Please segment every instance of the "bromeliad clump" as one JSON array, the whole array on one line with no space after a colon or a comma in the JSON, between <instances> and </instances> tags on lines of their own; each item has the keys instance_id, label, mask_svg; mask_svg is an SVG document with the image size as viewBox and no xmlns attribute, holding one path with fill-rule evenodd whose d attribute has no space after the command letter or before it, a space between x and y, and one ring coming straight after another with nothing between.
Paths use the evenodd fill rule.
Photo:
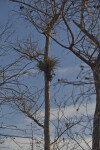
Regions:
<instances>
[{"instance_id":1,"label":"bromeliad clump","mask_svg":"<svg viewBox=\"0 0 100 150\"><path fill-rule=\"evenodd\" d=\"M36 66L40 69L38 70L45 72L48 79L50 82L52 79L52 74L54 70L56 65L57 65L58 62L57 59L53 58L51 58L47 57L49 58L42 60L44 61L39 61L38 65Z\"/></svg>"}]
</instances>

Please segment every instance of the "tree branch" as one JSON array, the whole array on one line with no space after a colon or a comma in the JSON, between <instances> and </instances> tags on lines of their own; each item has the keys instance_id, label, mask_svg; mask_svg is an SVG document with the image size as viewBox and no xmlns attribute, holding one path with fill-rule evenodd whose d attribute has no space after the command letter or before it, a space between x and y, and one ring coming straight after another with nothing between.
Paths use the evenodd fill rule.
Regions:
<instances>
[{"instance_id":1,"label":"tree branch","mask_svg":"<svg viewBox=\"0 0 100 150\"><path fill-rule=\"evenodd\" d=\"M74 24L78 27L79 27L82 32L90 39L96 44L99 49L100 47L100 43L97 39L96 37L89 33L86 29L82 27L83 26L79 24L74 20L73 19Z\"/></svg>"}]
</instances>

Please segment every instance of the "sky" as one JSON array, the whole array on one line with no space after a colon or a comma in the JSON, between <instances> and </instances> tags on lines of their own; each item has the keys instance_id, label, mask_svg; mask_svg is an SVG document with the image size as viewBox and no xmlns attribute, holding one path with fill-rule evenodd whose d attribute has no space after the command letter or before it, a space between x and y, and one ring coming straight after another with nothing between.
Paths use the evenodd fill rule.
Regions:
<instances>
[{"instance_id":1,"label":"sky","mask_svg":"<svg viewBox=\"0 0 100 150\"><path fill-rule=\"evenodd\" d=\"M79 94L80 90L76 85L75 89L70 85L71 86L66 86L66 84L58 83L58 79L71 82L72 81L77 81L77 76L80 75L80 65L86 65L78 59L74 55L68 52L63 48L59 46L53 41L51 41L50 52L50 56L55 57L59 60L59 62L55 70L55 75L51 84L51 130L52 134L54 132L54 128L52 124L53 124L57 125L56 120L57 122L57 118L61 120L60 127L63 121L67 122L66 121L66 117L70 122L72 118L72 122L76 117L79 118L82 116L85 116L85 122L87 119L87 113L89 117L90 116L94 115L95 104L94 100L87 100L90 97L87 97L85 101L84 101L82 106L81 104L82 100L81 99L79 103L73 101L73 103L77 103L73 105L72 104L72 100L73 98L69 98L72 93L72 97L76 96L76 93ZM38 46L42 51L44 48L45 44L45 40L43 35L41 36L27 23L21 18L20 17L19 19L17 15L14 16L12 10L12 5L7 1L9 0L0 0L0 24L5 24L9 19L12 24L11 29L9 30L13 31L13 35L10 39L11 44L17 42L15 41L27 38L30 34L31 33L33 37L32 40L38 41ZM0 129L0 133L3 134L13 134L19 136L19 135L29 137L27 136L31 136L31 122L35 129L37 127L31 119L30 119L15 108L15 106L11 104L10 106L6 105L2 106L0 112L1 119L0 121L1 125L2 125L10 127L10 128L4 130ZM43 78L43 73L42 73L38 71L35 63L32 62L27 66L25 72L29 67L28 73L25 75L21 77L21 81L26 84L30 87L30 91L33 92L40 89L44 87ZM14 138L8 138L4 137L1 141L3 140L5 142L2 144L0 144L0 150L5 150L3 149L12 150L29 150L31 149L30 144L31 146L31 139L27 138L22 138L18 137ZM2 66L6 66L8 63L12 63L18 56L13 50L10 50L10 54L9 51L7 56L1 58L0 62L2 63ZM44 109L42 106L41 111L36 115L40 118L44 118ZM36 130L33 137L37 139L42 137L43 133L43 131L41 131L41 136ZM42 93L40 98L42 99L39 102L40 105L43 100L43 98L44 94ZM39 147L37 142L37 148L35 148L35 150L39 150L43 148ZM92 137L87 137L86 141L91 141L91 138ZM28 61L23 61L22 65L28 63ZM81 92L84 91L83 87L82 89L81 87ZM54 138L54 134L50 139ZM76 148L76 150L81 150L78 148ZM86 101L89 103L87 106ZM83 141L82 145L85 146ZM73 90L76 90L75 94ZM65 115L62 115L64 111ZM61 150L65 150L65 146L64 148ZM94 96L92 98L93 99L96 97ZM59 102L56 102L56 98L57 100ZM58 107L59 109L60 107L60 113L59 111ZM73 139L72 142L74 144ZM91 146L91 142L89 143ZM69 140L69 137L68 139L65 140ZM85 111L88 110L88 112ZM40 121L43 122L43 120ZM81 127L78 128L81 129ZM13 128L13 130L10 129ZM37 129L40 130L40 128ZM63 143L60 144L63 145ZM66 99L66 104L65 102Z\"/></svg>"}]
</instances>

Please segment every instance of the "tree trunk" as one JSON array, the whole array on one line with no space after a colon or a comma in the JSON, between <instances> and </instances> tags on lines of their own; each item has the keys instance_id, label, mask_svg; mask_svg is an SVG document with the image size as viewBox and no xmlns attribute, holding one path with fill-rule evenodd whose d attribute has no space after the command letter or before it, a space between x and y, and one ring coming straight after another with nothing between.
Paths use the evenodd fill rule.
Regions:
<instances>
[{"instance_id":1,"label":"tree trunk","mask_svg":"<svg viewBox=\"0 0 100 150\"><path fill-rule=\"evenodd\" d=\"M94 79L96 91L96 105L94 117L93 126L92 142L92 150L100 150L100 63L97 62L94 67L93 69Z\"/></svg>"},{"instance_id":2,"label":"tree trunk","mask_svg":"<svg viewBox=\"0 0 100 150\"><path fill-rule=\"evenodd\" d=\"M43 149L48 150L50 150L50 83L47 78L45 74L45 116L44 131L44 139L45 147L44 145L45 148Z\"/></svg>"},{"instance_id":3,"label":"tree trunk","mask_svg":"<svg viewBox=\"0 0 100 150\"><path fill-rule=\"evenodd\" d=\"M48 78L47 72L46 70L44 74L45 78L45 114L44 129L44 150L50 150L50 82ZM49 56L49 52L50 38L49 36L46 36L46 40L45 51L45 55L44 59L47 59Z\"/></svg>"}]
</instances>

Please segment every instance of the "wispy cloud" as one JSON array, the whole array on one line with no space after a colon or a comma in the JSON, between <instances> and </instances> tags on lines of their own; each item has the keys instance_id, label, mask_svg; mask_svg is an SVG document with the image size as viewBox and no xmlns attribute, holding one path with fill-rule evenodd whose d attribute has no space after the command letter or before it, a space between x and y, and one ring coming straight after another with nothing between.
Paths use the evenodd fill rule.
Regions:
<instances>
[{"instance_id":1,"label":"wispy cloud","mask_svg":"<svg viewBox=\"0 0 100 150\"><path fill-rule=\"evenodd\" d=\"M67 117L72 117L77 116L78 117L82 115L93 115L95 110L95 103L91 103L86 105L81 105L80 108L78 104L74 106L72 105L71 105L67 107L59 109L61 110L54 108L56 109L51 109L51 120L53 120L57 118L58 116L58 111L59 113L59 117L62 117L62 114L64 118L64 116Z\"/></svg>"},{"instance_id":2,"label":"wispy cloud","mask_svg":"<svg viewBox=\"0 0 100 150\"><path fill-rule=\"evenodd\" d=\"M32 144L30 143L32 143L31 139L19 138L14 138L16 139L10 138L5 139L5 142L0 146L0 150L4 150L4 148L8 150L15 150L13 149L24 150L31 149ZM59 149L61 146L61 150L66 150L67 147L67 150L69 150L73 149L74 146L74 149L76 144L76 150L80 150L81 149L79 145L78 146L74 140L70 140L70 141L69 143L69 139L64 139L64 143L62 139L62 141L60 141L59 145ZM78 142L80 143L81 147L85 148L83 149L87 148L85 149L90 150L89 147L90 146L90 148L92 144L91 140L91 137L88 137L83 140L79 141ZM34 139L33 143L34 142L33 148L35 149L33 150L41 150L43 149L43 145L42 143L41 148L37 147L36 149L36 146L35 142L36 142ZM38 143L36 143L39 144L40 145L36 145L39 146L41 145ZM53 140L52 138L51 140ZM87 142L88 144L86 144ZM86 145L90 145L88 146ZM85 142L86 140L86 143ZM64 144L65 143L67 144Z\"/></svg>"},{"instance_id":3,"label":"wispy cloud","mask_svg":"<svg viewBox=\"0 0 100 150\"><path fill-rule=\"evenodd\" d=\"M80 67L78 66L70 66L72 67L68 67L58 68L56 69L56 73L59 75L66 75L74 73L80 70Z\"/></svg>"},{"instance_id":4,"label":"wispy cloud","mask_svg":"<svg viewBox=\"0 0 100 150\"><path fill-rule=\"evenodd\" d=\"M90 116L88 115L93 115L95 110L95 101L94 103L90 103L86 105L86 104L79 106L78 104L74 106L73 105L67 106L64 108L60 108L60 110L57 108L51 108L51 114L50 119L52 120L56 120L59 116L59 118L63 118L66 117L71 118L75 116L79 117L83 115ZM43 108L39 114L39 118L44 118L44 110ZM25 121L30 123L32 121L30 119L26 118Z\"/></svg>"},{"instance_id":5,"label":"wispy cloud","mask_svg":"<svg viewBox=\"0 0 100 150\"><path fill-rule=\"evenodd\" d=\"M22 138L6 138L4 141L4 143L0 145L0 150L5 150L3 149L11 150L18 149L19 150L23 150L21 149L25 150L29 149L30 145L30 139L26 138L28 139Z\"/></svg>"},{"instance_id":6,"label":"wispy cloud","mask_svg":"<svg viewBox=\"0 0 100 150\"><path fill-rule=\"evenodd\" d=\"M90 103L86 105L81 105L80 108L79 106L78 104L75 106L71 105L64 108L61 108L59 113L59 109L55 108L51 108L51 120L56 120L59 116L59 118L62 117L62 118L64 117L68 117L68 118L76 116L79 117L82 115L93 115L94 113L95 107L95 103ZM19 149L23 149L25 150L29 149L30 145L31 139L17 138L13 139L11 138L7 138L4 143L0 145L0 150L1 150L5 149L1 147L7 147L7 150ZM18 124L24 128L25 126L26 125L30 124L32 121L28 118L26 117L22 119L21 124L20 123ZM88 142L89 142L90 147L91 145L91 137L89 138L84 139ZM68 150L70 150L70 148L75 144L73 140L69 142L73 144L73 145L69 145ZM44 117L44 109L42 109L40 116L40 117ZM85 148L86 144L85 145L84 141L81 141L81 145ZM37 136L35 135L38 140L39 136L41 139L41 136L37 135ZM61 150L66 150L66 147L65 147ZM76 150L80 150L80 148L76 148ZM53 126L52 128L52 132L54 130ZM68 139L64 139L67 140L64 142L67 142ZM35 150L37 150L36 147ZM62 142L61 145L63 144ZM78 108L78 106L79 108L79 110ZM78 110L77 112L77 108ZM87 150L87 147L86 148Z\"/></svg>"}]
</instances>

